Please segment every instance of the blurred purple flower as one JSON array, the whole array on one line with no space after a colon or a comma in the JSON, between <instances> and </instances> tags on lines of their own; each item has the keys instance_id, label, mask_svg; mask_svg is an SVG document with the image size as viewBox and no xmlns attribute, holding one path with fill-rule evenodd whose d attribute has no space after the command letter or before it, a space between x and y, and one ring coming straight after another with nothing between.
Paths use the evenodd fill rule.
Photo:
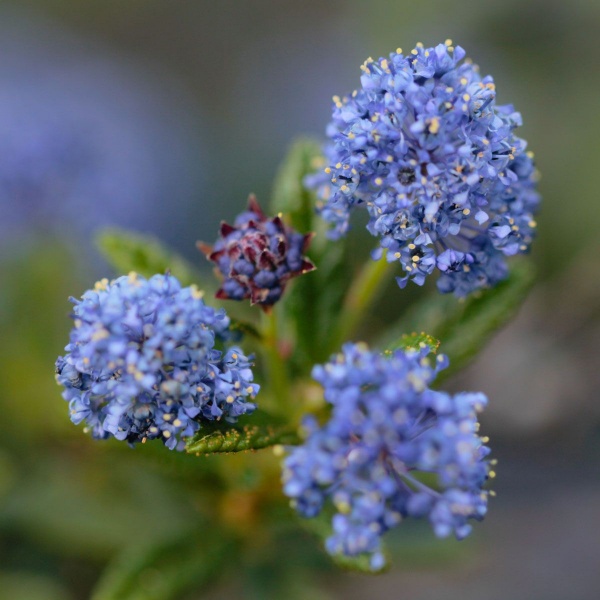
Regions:
<instances>
[{"instance_id":1,"label":"blurred purple flower","mask_svg":"<svg viewBox=\"0 0 600 600\"><path fill-rule=\"evenodd\" d=\"M185 205L197 192L199 181L197 169L186 168L186 159L198 154L187 114L191 112L181 101L173 81L160 81L144 67L124 63L124 59L43 21L26 19L9 14L0 27L0 49L4 58L0 67L0 173L0 237L11 239L11 233L20 239L27 231L85 236L98 227L112 224L139 229L175 229L186 222ZM168 97L162 90L168 87L170 91Z\"/></svg>"}]
</instances>

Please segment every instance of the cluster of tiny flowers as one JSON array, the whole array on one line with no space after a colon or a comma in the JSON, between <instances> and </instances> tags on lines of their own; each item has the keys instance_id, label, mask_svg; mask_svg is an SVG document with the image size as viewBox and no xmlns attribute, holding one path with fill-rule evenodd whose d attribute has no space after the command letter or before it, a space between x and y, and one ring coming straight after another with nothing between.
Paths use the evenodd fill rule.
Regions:
<instances>
[{"instance_id":1,"label":"cluster of tiny flowers","mask_svg":"<svg viewBox=\"0 0 600 600\"><path fill-rule=\"evenodd\" d=\"M329 553L353 556L365 553L371 556L371 566L375 571L383 566L384 560L381 550L381 535L407 517L428 517L436 535L442 538L453 533L460 539L471 533L468 518L482 519L486 512L488 492L481 489L487 478L495 474L489 471L487 440L478 436L477 412L486 404L485 395L478 393L459 393L454 396L428 388L439 370L447 365L445 356L429 357L426 349L417 352L400 350L384 354L371 351L363 344L346 344L342 353L325 365L314 367L313 376L324 388L325 400L332 405L331 418L320 428L313 417L303 423L307 436L304 444L291 450L284 463L284 491L302 517L314 517L321 511L326 500L331 499L336 510L332 523L333 532L325 544Z\"/></svg>"},{"instance_id":2,"label":"cluster of tiny flowers","mask_svg":"<svg viewBox=\"0 0 600 600\"><path fill-rule=\"evenodd\" d=\"M175 276L156 275L148 280L132 273L110 282L103 280L77 300L73 299L75 324L64 357L59 357L56 363L57 382L65 387L63 396L69 403L72 420L76 425L84 421L95 439L112 437L132 443L159 438L171 449L184 447L183 439L199 429L199 421L224 419L233 423L241 415L255 410L254 398L259 388L253 381L250 359L234 346L223 353L215 348L215 341L229 339L229 320L223 310L217 311L205 305L198 290L194 286L183 288Z\"/></svg>"},{"instance_id":3,"label":"cluster of tiny flowers","mask_svg":"<svg viewBox=\"0 0 600 600\"><path fill-rule=\"evenodd\" d=\"M361 88L347 97L334 97L333 118L327 129L329 141L324 150L327 163L326 172L308 177L307 184L317 189L321 199L318 208L323 218L332 224L331 237L338 238L347 231L351 211L358 206L365 206L370 217L367 229L380 239L380 246L372 257L378 260L386 250L388 261L399 261L405 275L396 279L402 288L411 279L420 286L437 267L439 290L464 296L476 289L493 285L508 275L505 257L528 251L536 225L533 217L539 202L536 186L537 173L524 141L514 135L514 129L521 125L521 115L510 105L497 105L495 86L491 76L481 77L476 66L464 58L465 50L448 42L426 49L420 44L406 56L399 49L388 58L368 59L362 66Z\"/></svg>"},{"instance_id":4,"label":"cluster of tiny flowers","mask_svg":"<svg viewBox=\"0 0 600 600\"><path fill-rule=\"evenodd\" d=\"M250 299L252 304L258 304L267 309L281 298L287 283L292 278L311 271L315 268L312 262L303 255L312 239L311 233L304 235L296 232L284 224L280 216L270 219L265 216L254 196L250 196L247 210L237 217L233 226L223 222L220 231L221 236L212 247L200 242L198 246L208 259L216 263L218 271L223 277L223 281L217 293L218 298L237 300Z\"/></svg>"}]
</instances>

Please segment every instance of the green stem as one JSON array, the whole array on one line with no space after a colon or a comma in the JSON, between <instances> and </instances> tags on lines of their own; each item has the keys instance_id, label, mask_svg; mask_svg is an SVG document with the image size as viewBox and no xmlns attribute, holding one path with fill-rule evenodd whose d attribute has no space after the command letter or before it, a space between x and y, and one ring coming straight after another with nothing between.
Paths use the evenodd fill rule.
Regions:
<instances>
[{"instance_id":1,"label":"green stem","mask_svg":"<svg viewBox=\"0 0 600 600\"><path fill-rule=\"evenodd\" d=\"M277 311L274 307L269 314L263 313L263 340L264 356L267 367L267 371L269 386L272 391L272 401L269 407L273 412L281 412L282 408L287 405L289 393L289 387L287 367L281 355L279 347L279 337Z\"/></svg>"},{"instance_id":2,"label":"green stem","mask_svg":"<svg viewBox=\"0 0 600 600\"><path fill-rule=\"evenodd\" d=\"M370 259L363 267L353 281L347 293L337 322L338 324L332 339L331 352L337 351L344 342L350 340L363 320L365 315L372 306L387 281L387 277L393 272L394 263L387 263L385 250L383 256L376 261Z\"/></svg>"}]
</instances>

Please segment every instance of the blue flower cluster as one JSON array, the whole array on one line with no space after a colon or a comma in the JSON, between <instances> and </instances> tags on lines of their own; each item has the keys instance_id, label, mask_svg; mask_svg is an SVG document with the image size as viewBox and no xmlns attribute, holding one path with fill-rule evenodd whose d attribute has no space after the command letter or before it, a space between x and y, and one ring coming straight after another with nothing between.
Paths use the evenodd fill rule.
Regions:
<instances>
[{"instance_id":1,"label":"blue flower cluster","mask_svg":"<svg viewBox=\"0 0 600 600\"><path fill-rule=\"evenodd\" d=\"M199 421L224 419L233 423L241 415L255 410L254 398L259 388L254 382L250 359L234 346L223 353L215 348L216 338L224 341L229 338L229 320L223 310L217 311L205 305L195 286L183 288L175 276L156 275L148 280L132 273L110 282L106 279L98 282L93 290L86 291L80 300L73 299L75 324L66 347L67 354L56 361L57 382L66 388L62 395L69 403L72 420L76 425L84 421L95 439L112 437L132 443L160 438L169 449L184 449L183 439L199 429Z\"/></svg>"},{"instance_id":2,"label":"blue flower cluster","mask_svg":"<svg viewBox=\"0 0 600 600\"><path fill-rule=\"evenodd\" d=\"M508 275L505 257L529 251L536 225L533 215L539 203L536 187L537 173L525 141L515 136L514 131L521 123L521 115L510 105L497 105L495 86L491 76L481 77L477 66L464 59L465 51L448 41L433 48L425 48L420 44L406 56L399 49L387 58L369 59L362 65L362 88L343 98L334 97L333 118L326 131L330 141L324 150L328 165L323 173L308 177L307 184L318 189L321 199L318 208L323 218L332 224L331 237L338 238L347 232L351 210L359 206L366 207L370 218L367 228L371 234L380 238L380 246L372 257L377 260L387 251L387 261L399 261L405 275L396 279L402 288L411 279L420 286L436 268L440 273L439 290L464 296L476 289L493 285Z\"/></svg>"},{"instance_id":3,"label":"blue flower cluster","mask_svg":"<svg viewBox=\"0 0 600 600\"><path fill-rule=\"evenodd\" d=\"M476 414L486 405L485 395L478 393L463 393L452 395L428 388L438 371L448 365L445 356L430 357L427 349L418 352L400 350L384 354L371 351L363 344L346 344L341 353L324 366L315 366L312 377L324 386L325 400L333 406L329 421L321 428L311 416L304 424L307 435L304 444L291 450L284 463L284 493L291 498L298 512L305 517L314 517L321 511L327 499L331 499L337 511L332 521L333 532L325 544L329 553L353 556L365 553L371 555L371 566L375 571L383 566L384 560L381 550L381 535L407 517L428 517L436 535L444 537L454 533L459 540L470 533L469 518L482 519L486 512L488 493L481 488L488 477L495 476L489 469L487 440L477 434L479 427Z\"/></svg>"}]
</instances>

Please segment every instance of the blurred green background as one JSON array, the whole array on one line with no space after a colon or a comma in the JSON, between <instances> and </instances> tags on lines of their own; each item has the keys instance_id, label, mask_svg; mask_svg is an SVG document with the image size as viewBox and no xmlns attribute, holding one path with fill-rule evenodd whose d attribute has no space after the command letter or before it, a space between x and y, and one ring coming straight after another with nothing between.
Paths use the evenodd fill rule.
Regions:
<instances>
[{"instance_id":1,"label":"blurred green background","mask_svg":"<svg viewBox=\"0 0 600 600\"><path fill-rule=\"evenodd\" d=\"M196 239L213 240L220 220L234 217L251 191L266 201L279 160L294 136L304 133L322 136L329 117L331 95L348 93L358 85L360 63L368 57L452 38L496 81L499 103L512 102L525 118L520 135L528 140L542 175L543 207L533 254L540 280L516 321L493 341L481 357L452 383L456 388L484 390L492 399L482 425L499 460L496 498L486 521L463 544L434 542L428 529L401 528L394 540L399 557L390 573L377 578L327 571L318 576L328 598L405 598L413 600L564 600L594 600L600 596L600 518L600 427L598 349L600 342L600 190L599 46L600 2L593 0L503 0L344 1L206 0L171 2L164 0L17 0L0 2L0 452L0 600L87 599L104 566L125 548L197 529L196 509L203 490L193 492L195 463L186 463L186 476L171 471L167 459L147 460L144 451L91 442L71 424L53 377L53 362L69 339L68 295L78 296L100 276L112 275L89 241L94 229L111 223L154 234L206 269L194 246ZM235 580L207 594L193 592L188 598L251 597ZM319 597L292 577L287 584L296 597ZM284 570L305 559L290 549Z\"/></svg>"}]
</instances>

